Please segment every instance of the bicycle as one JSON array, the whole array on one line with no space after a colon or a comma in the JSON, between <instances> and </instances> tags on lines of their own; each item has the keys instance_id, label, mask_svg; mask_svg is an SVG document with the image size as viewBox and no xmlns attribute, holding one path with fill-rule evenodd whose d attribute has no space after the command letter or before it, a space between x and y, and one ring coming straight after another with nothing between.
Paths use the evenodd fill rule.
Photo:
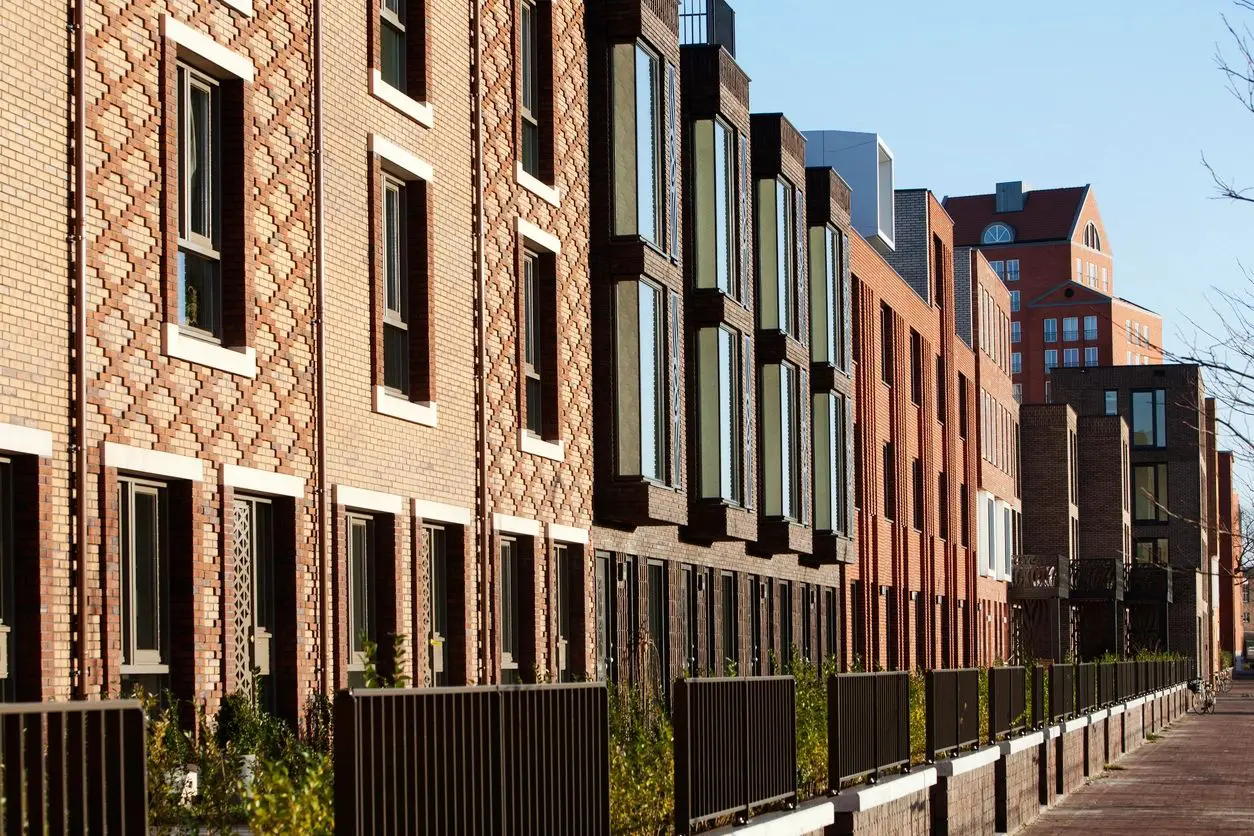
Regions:
<instances>
[{"instance_id":1,"label":"bicycle","mask_svg":"<svg viewBox=\"0 0 1254 836\"><path fill-rule=\"evenodd\" d=\"M1220 693L1229 693L1232 687L1232 675L1231 671L1226 669L1216 674L1218 685L1216 690Z\"/></svg>"},{"instance_id":2,"label":"bicycle","mask_svg":"<svg viewBox=\"0 0 1254 836\"><path fill-rule=\"evenodd\" d=\"M1190 710L1199 715L1214 712L1216 701L1215 692L1210 682L1199 678L1189 682L1188 686L1193 693L1190 705Z\"/></svg>"}]
</instances>

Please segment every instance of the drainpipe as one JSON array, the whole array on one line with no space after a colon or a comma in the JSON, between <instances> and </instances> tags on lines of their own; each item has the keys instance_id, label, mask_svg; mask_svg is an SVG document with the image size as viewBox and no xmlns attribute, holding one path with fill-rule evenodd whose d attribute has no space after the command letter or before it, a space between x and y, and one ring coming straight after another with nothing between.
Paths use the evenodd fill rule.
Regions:
<instances>
[{"instance_id":1,"label":"drainpipe","mask_svg":"<svg viewBox=\"0 0 1254 836\"><path fill-rule=\"evenodd\" d=\"M485 238L483 136L483 93L481 0L471 0L471 35L473 51L472 106L472 124L475 165L473 170L474 192L473 240L475 245L476 331L476 407L478 452L477 497L480 589L478 682L483 683L491 671L490 616L489 602L493 599L485 593L492 588L490 549L492 538L491 512L489 507L486 381L487 364L486 349L486 268L484 248Z\"/></svg>"},{"instance_id":2,"label":"drainpipe","mask_svg":"<svg viewBox=\"0 0 1254 836\"><path fill-rule=\"evenodd\" d=\"M316 507L317 519L316 532L318 556L317 578L320 615L318 632L319 652L315 670L320 692L327 693L326 665L330 619L329 594L326 585L328 562L326 458L326 374L325 303L323 117L322 0L312 0L314 86L313 92L314 130L314 154L315 252L314 267L316 291L315 336L317 345L316 406Z\"/></svg>"},{"instance_id":3,"label":"drainpipe","mask_svg":"<svg viewBox=\"0 0 1254 836\"><path fill-rule=\"evenodd\" d=\"M73 36L73 122L73 164L74 172L71 246L72 250L71 278L74 292L73 363L74 386L73 401L75 428L72 441L74 498L74 580L76 591L76 616L73 634L75 638L74 656L76 663L75 691L80 698L88 698L86 667L87 584L86 580L88 455L86 357L87 299L86 284L87 280L85 222L86 205L85 134L86 105L85 100L85 7L87 0L75 0L72 27Z\"/></svg>"}]
</instances>

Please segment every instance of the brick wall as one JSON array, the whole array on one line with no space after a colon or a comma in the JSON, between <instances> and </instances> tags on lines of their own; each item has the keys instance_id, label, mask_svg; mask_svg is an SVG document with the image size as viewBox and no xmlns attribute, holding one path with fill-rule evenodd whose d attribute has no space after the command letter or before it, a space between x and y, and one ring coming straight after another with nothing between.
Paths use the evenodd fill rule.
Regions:
<instances>
[{"instance_id":1,"label":"brick wall","mask_svg":"<svg viewBox=\"0 0 1254 836\"><path fill-rule=\"evenodd\" d=\"M1085 729L1079 729L1062 735L1056 740L1058 755L1058 791L1059 795L1072 793L1084 784L1085 774Z\"/></svg>"},{"instance_id":2,"label":"brick wall","mask_svg":"<svg viewBox=\"0 0 1254 836\"><path fill-rule=\"evenodd\" d=\"M826 829L827 836L849 836L853 834L870 833L899 834L903 836L930 836L932 829L930 790L923 790L865 811L850 813L836 812L834 823Z\"/></svg>"},{"instance_id":3,"label":"brick wall","mask_svg":"<svg viewBox=\"0 0 1254 836\"><path fill-rule=\"evenodd\" d=\"M996 764L991 764L956 776L939 776L937 784L931 788L931 799L933 819L932 833L950 836L972 836L989 833L996 829Z\"/></svg>"},{"instance_id":4,"label":"brick wall","mask_svg":"<svg viewBox=\"0 0 1254 836\"><path fill-rule=\"evenodd\" d=\"M1039 779L1041 771L1041 746L1031 746L1021 751L1004 755L996 764L998 785L1006 789L998 794L999 800L1004 798L1004 808L998 810L995 828L997 832L1012 833L1034 820L1039 814L1041 807Z\"/></svg>"}]
</instances>

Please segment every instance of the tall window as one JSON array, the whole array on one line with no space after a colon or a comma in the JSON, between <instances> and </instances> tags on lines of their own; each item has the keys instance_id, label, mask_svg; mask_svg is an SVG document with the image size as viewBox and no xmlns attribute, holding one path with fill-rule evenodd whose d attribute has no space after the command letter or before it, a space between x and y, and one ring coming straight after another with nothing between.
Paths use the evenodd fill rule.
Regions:
<instances>
[{"instance_id":1,"label":"tall window","mask_svg":"<svg viewBox=\"0 0 1254 836\"><path fill-rule=\"evenodd\" d=\"M1118 390L1104 390L1104 414L1108 416L1118 415Z\"/></svg>"},{"instance_id":2,"label":"tall window","mask_svg":"<svg viewBox=\"0 0 1254 836\"><path fill-rule=\"evenodd\" d=\"M797 263L797 192L792 184L781 178L758 180L758 216L759 321L761 328L780 331L799 338Z\"/></svg>"},{"instance_id":3,"label":"tall window","mask_svg":"<svg viewBox=\"0 0 1254 836\"><path fill-rule=\"evenodd\" d=\"M922 400L923 380L922 343L920 335L912 329L910 333L911 389L911 399L914 404L920 405Z\"/></svg>"},{"instance_id":4,"label":"tall window","mask_svg":"<svg viewBox=\"0 0 1254 836\"><path fill-rule=\"evenodd\" d=\"M1079 366L1079 349L1075 348L1064 349L1063 356L1064 366L1070 368Z\"/></svg>"},{"instance_id":5,"label":"tall window","mask_svg":"<svg viewBox=\"0 0 1254 836\"><path fill-rule=\"evenodd\" d=\"M945 361L942 355L936 355L936 398L937 420L943 424L947 419L947 378Z\"/></svg>"},{"instance_id":6,"label":"tall window","mask_svg":"<svg viewBox=\"0 0 1254 836\"><path fill-rule=\"evenodd\" d=\"M523 346L523 361L525 429L531 434L544 439L555 440L561 434L557 419L558 393L556 366L558 354L557 343L555 259L551 254L540 254L525 250L522 260L522 314L521 335Z\"/></svg>"},{"instance_id":7,"label":"tall window","mask_svg":"<svg viewBox=\"0 0 1254 836\"><path fill-rule=\"evenodd\" d=\"M521 669L523 636L521 635L523 602L522 598L523 568L519 541L512 538L502 538L500 542L500 660L502 681L506 683L518 683L522 681Z\"/></svg>"},{"instance_id":8,"label":"tall window","mask_svg":"<svg viewBox=\"0 0 1254 836\"><path fill-rule=\"evenodd\" d=\"M839 231L829 226L810 227L809 236L810 283L810 328L811 360L820 363L829 363L841 369L845 368L844 353L845 334L842 265Z\"/></svg>"},{"instance_id":9,"label":"tall window","mask_svg":"<svg viewBox=\"0 0 1254 836\"><path fill-rule=\"evenodd\" d=\"M1165 389L1135 391L1131 393L1132 424L1131 429L1131 447L1156 447L1161 448L1166 446Z\"/></svg>"},{"instance_id":10,"label":"tall window","mask_svg":"<svg viewBox=\"0 0 1254 836\"><path fill-rule=\"evenodd\" d=\"M937 506L939 537L943 540L947 540L949 536L949 499L947 473L942 472L938 474L937 489Z\"/></svg>"},{"instance_id":11,"label":"tall window","mask_svg":"<svg viewBox=\"0 0 1254 836\"><path fill-rule=\"evenodd\" d=\"M1022 356L1020 352L1013 352L1011 355L1011 370L1012 374L1017 374L1022 372Z\"/></svg>"},{"instance_id":12,"label":"tall window","mask_svg":"<svg viewBox=\"0 0 1254 836\"><path fill-rule=\"evenodd\" d=\"M849 534L848 492L849 478L847 448L847 403L844 397L832 392L820 392L812 396L814 501L815 507L815 529L821 531L833 531L843 534Z\"/></svg>"},{"instance_id":13,"label":"tall window","mask_svg":"<svg viewBox=\"0 0 1254 836\"><path fill-rule=\"evenodd\" d=\"M411 75L409 65L412 57L408 42L409 38L408 0L382 0L380 8L380 73L383 81L395 89L412 96L421 94Z\"/></svg>"},{"instance_id":14,"label":"tall window","mask_svg":"<svg viewBox=\"0 0 1254 836\"><path fill-rule=\"evenodd\" d=\"M1020 261L1017 259L1008 259L1006 263L1005 281L1010 282L1017 282L1020 278Z\"/></svg>"},{"instance_id":15,"label":"tall window","mask_svg":"<svg viewBox=\"0 0 1254 836\"><path fill-rule=\"evenodd\" d=\"M800 377L798 368L787 362L763 365L761 393L763 437L765 441L764 462L765 511L768 516L777 516L792 520L800 520L802 495L800 480Z\"/></svg>"},{"instance_id":16,"label":"tall window","mask_svg":"<svg viewBox=\"0 0 1254 836\"><path fill-rule=\"evenodd\" d=\"M1010 308L1012 313L1020 311L1020 291L1016 290L1012 290L1010 293Z\"/></svg>"},{"instance_id":17,"label":"tall window","mask_svg":"<svg viewBox=\"0 0 1254 836\"><path fill-rule=\"evenodd\" d=\"M1057 320L1053 318L1046 318L1043 322L1044 342L1057 342Z\"/></svg>"},{"instance_id":18,"label":"tall window","mask_svg":"<svg viewBox=\"0 0 1254 836\"><path fill-rule=\"evenodd\" d=\"M156 685L168 673L171 660L167 488L163 484L134 479L119 480L120 502L120 524L119 533L122 563L122 620L123 676L148 686Z\"/></svg>"},{"instance_id":19,"label":"tall window","mask_svg":"<svg viewBox=\"0 0 1254 836\"><path fill-rule=\"evenodd\" d=\"M1055 349L1049 349L1044 352L1044 363L1046 374L1050 373L1058 364L1058 351Z\"/></svg>"},{"instance_id":20,"label":"tall window","mask_svg":"<svg viewBox=\"0 0 1254 836\"><path fill-rule=\"evenodd\" d=\"M924 495L925 491L922 462L919 458L915 457L912 462L912 473L913 527L917 530L922 530L924 526L925 511L924 504Z\"/></svg>"},{"instance_id":21,"label":"tall window","mask_svg":"<svg viewBox=\"0 0 1254 836\"><path fill-rule=\"evenodd\" d=\"M520 160L526 173L544 182L552 181L552 160L551 139L552 125L551 102L544 101L543 92L552 85L551 22L551 2L547 0L522 0L519 13L520 117Z\"/></svg>"},{"instance_id":22,"label":"tall window","mask_svg":"<svg viewBox=\"0 0 1254 836\"><path fill-rule=\"evenodd\" d=\"M1169 563L1168 537L1156 537L1154 538L1137 538L1133 540L1133 550L1135 561L1165 565Z\"/></svg>"},{"instance_id":23,"label":"tall window","mask_svg":"<svg viewBox=\"0 0 1254 836\"><path fill-rule=\"evenodd\" d=\"M685 658L682 664L683 669L690 677L699 675L698 655L699 649L699 628L697 578L697 569L691 565L682 565L681 570L681 578L682 588L680 592L683 610L683 634L685 638Z\"/></svg>"},{"instance_id":24,"label":"tall window","mask_svg":"<svg viewBox=\"0 0 1254 836\"><path fill-rule=\"evenodd\" d=\"M617 283L616 326L616 361L618 400L618 464L620 474L642 476L650 480L665 481L669 472L665 451L668 404L665 357L664 296L661 288L645 280L631 280Z\"/></svg>"},{"instance_id":25,"label":"tall window","mask_svg":"<svg viewBox=\"0 0 1254 836\"><path fill-rule=\"evenodd\" d=\"M374 603L376 577L376 540L375 521L372 517L350 513L347 517L349 578L348 612L350 660L348 668L350 687L364 686L364 672L368 661L367 642L377 645L380 639Z\"/></svg>"},{"instance_id":26,"label":"tall window","mask_svg":"<svg viewBox=\"0 0 1254 836\"><path fill-rule=\"evenodd\" d=\"M896 501L896 464L893 442L887 442L883 445L882 454L882 466L884 505L883 512L885 517L890 520L895 519Z\"/></svg>"},{"instance_id":27,"label":"tall window","mask_svg":"<svg viewBox=\"0 0 1254 836\"><path fill-rule=\"evenodd\" d=\"M785 581L780 581L779 588L780 651L782 663L786 665L790 663L793 655L793 620L792 589L791 584Z\"/></svg>"},{"instance_id":28,"label":"tall window","mask_svg":"<svg viewBox=\"0 0 1254 836\"><path fill-rule=\"evenodd\" d=\"M222 339L222 266L220 225L221 217L221 138L219 85L215 80L187 66L178 65L179 100L179 215L178 292L180 324L212 339Z\"/></svg>"},{"instance_id":29,"label":"tall window","mask_svg":"<svg viewBox=\"0 0 1254 836\"><path fill-rule=\"evenodd\" d=\"M443 527L423 526L424 543L428 561L428 594L430 603L429 646L429 667L433 686L448 685L448 674L446 670L448 658L447 647L450 626L449 611L449 572L446 531Z\"/></svg>"},{"instance_id":30,"label":"tall window","mask_svg":"<svg viewBox=\"0 0 1254 836\"><path fill-rule=\"evenodd\" d=\"M891 386L894 380L893 322L892 310L886 304L881 303L881 314L880 332L881 340L881 375L883 382Z\"/></svg>"},{"instance_id":31,"label":"tall window","mask_svg":"<svg viewBox=\"0 0 1254 836\"><path fill-rule=\"evenodd\" d=\"M708 498L720 498L734 504L742 504L743 496L742 391L741 336L726 326L699 329L697 338L699 443L701 495Z\"/></svg>"},{"instance_id":32,"label":"tall window","mask_svg":"<svg viewBox=\"0 0 1254 836\"><path fill-rule=\"evenodd\" d=\"M1016 344L1021 342L1021 321L1011 321L1011 342Z\"/></svg>"},{"instance_id":33,"label":"tall window","mask_svg":"<svg viewBox=\"0 0 1254 836\"><path fill-rule=\"evenodd\" d=\"M414 400L427 400L431 396L427 390L426 324L427 307L424 289L427 272L426 258L411 249L410 242L418 240L427 221L426 184L421 181L405 181L386 173L381 176L381 209L383 325L383 383L390 391Z\"/></svg>"},{"instance_id":34,"label":"tall window","mask_svg":"<svg viewBox=\"0 0 1254 836\"><path fill-rule=\"evenodd\" d=\"M692 219L696 270L696 287L715 288L737 300L743 297L738 266L738 208L740 204L740 186L737 175L737 135L722 120L697 120L693 126L693 145L695 158L693 191L696 210Z\"/></svg>"},{"instance_id":35,"label":"tall window","mask_svg":"<svg viewBox=\"0 0 1254 836\"><path fill-rule=\"evenodd\" d=\"M993 260L989 262L990 267L1000 279L1005 279L1005 262L1002 260Z\"/></svg>"},{"instance_id":36,"label":"tall window","mask_svg":"<svg viewBox=\"0 0 1254 836\"><path fill-rule=\"evenodd\" d=\"M1063 337L1064 341L1079 341L1079 317L1065 317L1063 320Z\"/></svg>"},{"instance_id":37,"label":"tall window","mask_svg":"<svg viewBox=\"0 0 1254 836\"><path fill-rule=\"evenodd\" d=\"M663 208L662 67L659 56L641 43L616 44L612 49L612 64L614 191L614 231L616 235L635 235L657 247L663 246L662 228Z\"/></svg>"},{"instance_id":38,"label":"tall window","mask_svg":"<svg viewBox=\"0 0 1254 836\"><path fill-rule=\"evenodd\" d=\"M959 373L958 380L958 397L959 437L966 439L968 430L968 384L967 379L964 374Z\"/></svg>"},{"instance_id":39,"label":"tall window","mask_svg":"<svg viewBox=\"0 0 1254 836\"><path fill-rule=\"evenodd\" d=\"M615 578L613 557L610 552L598 551L594 557L594 592L596 647L596 677L598 681L617 681L617 667L615 663L617 636L617 586Z\"/></svg>"},{"instance_id":40,"label":"tall window","mask_svg":"<svg viewBox=\"0 0 1254 836\"><path fill-rule=\"evenodd\" d=\"M1169 520L1167 509L1167 463L1132 465L1132 484L1134 503L1134 522L1165 522Z\"/></svg>"},{"instance_id":41,"label":"tall window","mask_svg":"<svg viewBox=\"0 0 1254 836\"><path fill-rule=\"evenodd\" d=\"M648 621L649 637L653 647L652 657L655 661L646 675L653 676L658 683L668 682L670 677L669 654L669 581L665 564L659 561L651 560L647 562L648 584Z\"/></svg>"},{"instance_id":42,"label":"tall window","mask_svg":"<svg viewBox=\"0 0 1254 836\"><path fill-rule=\"evenodd\" d=\"M1098 348L1093 346L1089 346L1084 349L1085 356L1084 359L1084 366L1093 367L1099 365L1099 359Z\"/></svg>"},{"instance_id":43,"label":"tall window","mask_svg":"<svg viewBox=\"0 0 1254 836\"><path fill-rule=\"evenodd\" d=\"M1098 339L1098 334L1097 317L1093 315L1084 316L1084 340L1089 341Z\"/></svg>"},{"instance_id":44,"label":"tall window","mask_svg":"<svg viewBox=\"0 0 1254 836\"><path fill-rule=\"evenodd\" d=\"M739 664L738 621L739 614L737 602L736 576L730 572L722 572L720 578L720 590L722 615L721 632L723 663L722 670L715 671L716 674L722 674L729 670L732 665Z\"/></svg>"}]
</instances>

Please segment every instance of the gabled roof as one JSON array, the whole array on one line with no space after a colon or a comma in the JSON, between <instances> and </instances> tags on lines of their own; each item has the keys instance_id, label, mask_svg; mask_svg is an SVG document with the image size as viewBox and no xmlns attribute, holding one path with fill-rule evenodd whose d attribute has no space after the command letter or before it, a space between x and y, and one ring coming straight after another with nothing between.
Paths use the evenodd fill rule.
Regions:
<instances>
[{"instance_id":1,"label":"gabled roof","mask_svg":"<svg viewBox=\"0 0 1254 836\"><path fill-rule=\"evenodd\" d=\"M1076 222L1089 190L1087 186L1026 191L1023 211L996 213L995 194L946 197L942 205L955 221L954 246L980 246L983 232L988 225L996 221L1004 222L1015 230L1015 243L1067 240L1073 235Z\"/></svg>"},{"instance_id":2,"label":"gabled roof","mask_svg":"<svg viewBox=\"0 0 1254 836\"><path fill-rule=\"evenodd\" d=\"M1093 303L1109 303L1113 301L1112 297L1073 280L1065 280L1046 291L1028 302L1029 306L1064 303L1070 304ZM1071 291L1070 295L1066 294Z\"/></svg>"}]
</instances>

